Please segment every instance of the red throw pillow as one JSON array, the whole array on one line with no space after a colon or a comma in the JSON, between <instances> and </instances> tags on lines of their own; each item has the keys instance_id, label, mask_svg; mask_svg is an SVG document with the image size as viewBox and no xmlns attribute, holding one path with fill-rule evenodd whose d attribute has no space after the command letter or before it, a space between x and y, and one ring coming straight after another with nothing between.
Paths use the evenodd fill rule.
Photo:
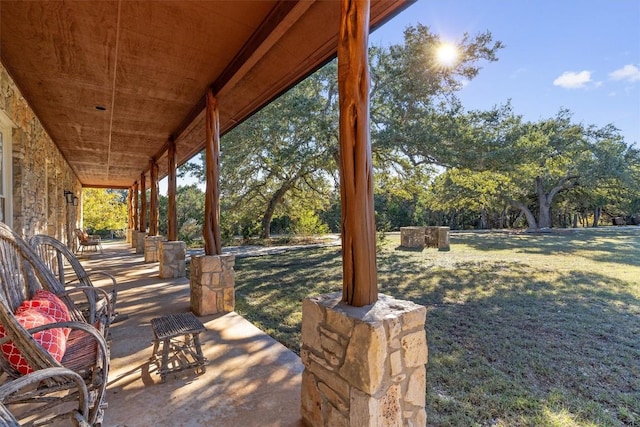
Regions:
<instances>
[{"instance_id":1,"label":"red throw pillow","mask_svg":"<svg viewBox=\"0 0 640 427\"><path fill-rule=\"evenodd\" d=\"M36 333L32 336L36 341L53 356L54 360L61 361L66 349L66 337L63 328L55 328ZM56 322L54 318L43 313L36 308L27 308L16 314L15 316L23 327L27 329ZM9 341L1 346L1 350L11 366L23 375L33 372L33 370L22 356L19 350L14 346L13 342ZM6 335L4 328L0 324L0 339Z\"/></svg>"},{"instance_id":2,"label":"red throw pillow","mask_svg":"<svg viewBox=\"0 0 640 427\"><path fill-rule=\"evenodd\" d=\"M71 319L67 306L54 293L44 290L37 291L32 300L23 301L22 305L16 310L16 314L19 314L28 309L34 308L37 309L44 314L53 318L57 322L69 322ZM65 339L68 338L71 328L63 328L65 335Z\"/></svg>"}]
</instances>

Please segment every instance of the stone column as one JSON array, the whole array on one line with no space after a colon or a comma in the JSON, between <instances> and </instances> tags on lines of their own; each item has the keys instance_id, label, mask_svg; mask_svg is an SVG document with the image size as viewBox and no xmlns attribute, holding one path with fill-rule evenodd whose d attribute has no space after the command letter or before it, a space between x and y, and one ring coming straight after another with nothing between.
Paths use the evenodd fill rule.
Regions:
<instances>
[{"instance_id":1,"label":"stone column","mask_svg":"<svg viewBox=\"0 0 640 427\"><path fill-rule=\"evenodd\" d=\"M412 302L400 300L381 294L377 302L369 306L355 307L342 303L340 292L304 299L303 306L301 358L305 367L302 376L301 416L307 424L314 427L353 426L381 427L386 426L426 426L425 406L427 347L425 327L426 308Z\"/></svg>"},{"instance_id":2,"label":"stone column","mask_svg":"<svg viewBox=\"0 0 640 427\"><path fill-rule=\"evenodd\" d=\"M185 267L186 245L184 241L160 241L160 255L159 278L170 278L185 277Z\"/></svg>"},{"instance_id":3,"label":"stone column","mask_svg":"<svg viewBox=\"0 0 640 427\"><path fill-rule=\"evenodd\" d=\"M450 242L449 237L450 231L450 227L438 227L438 250L441 251L449 251L450 249Z\"/></svg>"},{"instance_id":4,"label":"stone column","mask_svg":"<svg viewBox=\"0 0 640 427\"><path fill-rule=\"evenodd\" d=\"M144 254L145 240L146 236L146 232L142 231L135 231L134 234L135 238L135 242L136 254Z\"/></svg>"},{"instance_id":5,"label":"stone column","mask_svg":"<svg viewBox=\"0 0 640 427\"><path fill-rule=\"evenodd\" d=\"M157 262L160 260L160 242L164 240L164 236L146 236L144 244L144 263Z\"/></svg>"},{"instance_id":6,"label":"stone column","mask_svg":"<svg viewBox=\"0 0 640 427\"><path fill-rule=\"evenodd\" d=\"M191 258L190 271L190 299L191 309L196 315L201 316L234 311L235 305L235 277L233 268L235 259L234 255L202 255Z\"/></svg>"}]
</instances>

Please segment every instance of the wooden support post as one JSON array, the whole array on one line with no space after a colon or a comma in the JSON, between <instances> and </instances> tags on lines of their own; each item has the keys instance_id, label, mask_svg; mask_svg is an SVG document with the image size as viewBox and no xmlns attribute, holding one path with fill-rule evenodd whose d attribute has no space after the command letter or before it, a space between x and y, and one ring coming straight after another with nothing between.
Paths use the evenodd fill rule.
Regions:
<instances>
[{"instance_id":1,"label":"wooden support post","mask_svg":"<svg viewBox=\"0 0 640 427\"><path fill-rule=\"evenodd\" d=\"M138 230L139 228L139 211L138 207L139 203L138 196L138 183L137 180L134 184L133 206L134 230Z\"/></svg>"},{"instance_id":2,"label":"wooden support post","mask_svg":"<svg viewBox=\"0 0 640 427\"><path fill-rule=\"evenodd\" d=\"M140 195L141 199L140 208L140 226L139 231L145 233L147 229L147 206L146 183L146 178L144 172L142 172L140 180Z\"/></svg>"},{"instance_id":3,"label":"wooden support post","mask_svg":"<svg viewBox=\"0 0 640 427\"><path fill-rule=\"evenodd\" d=\"M340 112L340 173L342 216L343 301L354 306L368 305L376 302L378 297L376 259L376 235L373 190L373 179L369 121L369 74L367 53L370 0L341 0L341 10L340 33L338 44L338 77Z\"/></svg>"},{"instance_id":4,"label":"wooden support post","mask_svg":"<svg viewBox=\"0 0 640 427\"><path fill-rule=\"evenodd\" d=\"M158 192L158 166L156 162L152 159L150 162L150 166L151 188L150 195L149 234L151 236L158 236L158 221L159 215Z\"/></svg>"},{"instance_id":5,"label":"wooden support post","mask_svg":"<svg viewBox=\"0 0 640 427\"><path fill-rule=\"evenodd\" d=\"M128 191L127 207L128 219L128 228L129 230L133 229L133 200L132 202L133 196L133 187L130 187Z\"/></svg>"},{"instance_id":6,"label":"wooden support post","mask_svg":"<svg viewBox=\"0 0 640 427\"><path fill-rule=\"evenodd\" d=\"M206 179L205 202L205 209L203 233L205 250L205 255L222 255L221 245L220 220L220 210L219 201L220 197L219 180L219 165L220 137L218 101L214 96L212 90L208 89L206 97L206 139L205 143L206 155Z\"/></svg>"},{"instance_id":7,"label":"wooden support post","mask_svg":"<svg viewBox=\"0 0 640 427\"><path fill-rule=\"evenodd\" d=\"M171 140L170 139L168 149L168 210L167 227L168 231L167 236L168 241L177 241L177 211L176 207L177 187L177 176L176 153L175 141Z\"/></svg>"}]
</instances>

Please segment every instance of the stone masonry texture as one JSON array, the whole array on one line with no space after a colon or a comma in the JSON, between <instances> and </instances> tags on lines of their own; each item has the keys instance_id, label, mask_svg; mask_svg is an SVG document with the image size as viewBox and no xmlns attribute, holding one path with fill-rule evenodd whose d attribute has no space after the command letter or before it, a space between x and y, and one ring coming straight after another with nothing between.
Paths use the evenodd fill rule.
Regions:
<instances>
[{"instance_id":1,"label":"stone masonry texture","mask_svg":"<svg viewBox=\"0 0 640 427\"><path fill-rule=\"evenodd\" d=\"M190 267L190 301L191 309L196 315L201 316L234 311L235 307L235 276L234 269L235 257L232 255L204 255L192 257Z\"/></svg>"},{"instance_id":2,"label":"stone masonry texture","mask_svg":"<svg viewBox=\"0 0 640 427\"><path fill-rule=\"evenodd\" d=\"M0 63L0 108L13 123L12 137L13 199L13 228L25 238L37 234L49 234L73 248L75 244L75 230L79 225L81 206L67 205L64 196L64 190L72 191L77 197L81 197L81 184L64 158L31 109L4 67Z\"/></svg>"},{"instance_id":3,"label":"stone masonry texture","mask_svg":"<svg viewBox=\"0 0 640 427\"><path fill-rule=\"evenodd\" d=\"M425 402L426 382L427 345L425 328L426 308L409 301L399 300L382 294L375 304L362 307L352 307L341 302L341 293L333 293L304 299L303 306L301 358L305 368L302 379L301 414L304 421L312 427L355 426L383 427L390 426L426 426Z\"/></svg>"}]
</instances>

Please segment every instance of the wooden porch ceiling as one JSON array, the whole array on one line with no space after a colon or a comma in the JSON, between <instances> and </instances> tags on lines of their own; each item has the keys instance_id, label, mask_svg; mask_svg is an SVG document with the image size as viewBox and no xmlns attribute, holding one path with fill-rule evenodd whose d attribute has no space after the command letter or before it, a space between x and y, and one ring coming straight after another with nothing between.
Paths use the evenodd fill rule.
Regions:
<instances>
[{"instance_id":1,"label":"wooden porch ceiling","mask_svg":"<svg viewBox=\"0 0 640 427\"><path fill-rule=\"evenodd\" d=\"M204 94L211 86L219 99L221 134L225 133L330 59L336 54L340 9L338 1L316 0L288 1L263 0L255 1L121 1L70 1L42 2L0 0L0 58L24 96L85 187L129 188L148 169L150 159L158 160L161 178L167 175L166 147L170 138L175 139L178 165L184 163L204 147ZM372 0L370 20L373 29L416 0Z\"/></svg>"}]
</instances>

